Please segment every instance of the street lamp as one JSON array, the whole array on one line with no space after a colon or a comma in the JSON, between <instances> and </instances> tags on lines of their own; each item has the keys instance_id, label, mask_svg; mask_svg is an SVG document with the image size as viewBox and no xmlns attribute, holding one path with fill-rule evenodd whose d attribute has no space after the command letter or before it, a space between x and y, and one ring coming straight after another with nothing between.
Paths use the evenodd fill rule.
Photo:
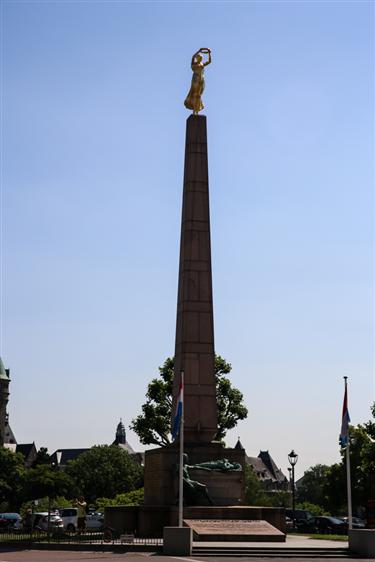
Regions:
<instances>
[{"instance_id":1,"label":"street lamp","mask_svg":"<svg viewBox=\"0 0 375 562\"><path fill-rule=\"evenodd\" d=\"M292 486L292 502L293 522L293 529L295 532L295 477L294 468L298 460L298 456L293 450L289 453L288 458L289 462L291 466Z\"/></svg>"}]
</instances>

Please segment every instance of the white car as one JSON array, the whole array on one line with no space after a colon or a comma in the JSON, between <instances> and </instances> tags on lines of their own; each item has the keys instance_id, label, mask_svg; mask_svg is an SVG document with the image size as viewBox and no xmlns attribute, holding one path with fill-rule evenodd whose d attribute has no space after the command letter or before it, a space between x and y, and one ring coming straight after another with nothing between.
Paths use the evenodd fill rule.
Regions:
<instances>
[{"instance_id":1,"label":"white car","mask_svg":"<svg viewBox=\"0 0 375 562\"><path fill-rule=\"evenodd\" d=\"M31 515L30 526L26 529L24 521L20 519L14 526L14 529L18 531L26 530L30 531L31 529L36 530L47 531L49 526L51 532L63 530L63 522L61 518L58 514L54 513L50 513L50 522L48 526L48 513L49 512L36 512Z\"/></svg>"},{"instance_id":2,"label":"white car","mask_svg":"<svg viewBox=\"0 0 375 562\"><path fill-rule=\"evenodd\" d=\"M68 508L63 508L59 510L60 516L63 522L64 528L66 530L69 532L74 532L77 528L77 517L78 509L74 507L70 507ZM96 513L91 513L86 515L86 530L101 530L103 526L104 521L104 517L100 514Z\"/></svg>"}]
</instances>

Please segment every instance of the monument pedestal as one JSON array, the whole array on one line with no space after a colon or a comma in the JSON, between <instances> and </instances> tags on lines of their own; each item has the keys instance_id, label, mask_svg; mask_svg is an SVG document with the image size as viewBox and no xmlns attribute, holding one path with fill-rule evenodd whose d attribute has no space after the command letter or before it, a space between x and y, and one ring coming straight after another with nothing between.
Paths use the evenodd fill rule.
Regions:
<instances>
[{"instance_id":1,"label":"monument pedestal","mask_svg":"<svg viewBox=\"0 0 375 562\"><path fill-rule=\"evenodd\" d=\"M189 521L206 521L207 525L200 525L208 531L210 520L217 526L214 533L211 527L214 537L218 534L226 535L228 540L237 540L256 541L261 527L264 541L268 535L270 541L285 541L285 510L281 508L242 506L194 506L184 507L183 518L187 525ZM132 533L141 538L163 538L163 529L170 526L174 527L178 525L178 506L153 506L141 505L139 506L121 506L105 507L105 525L116 530L120 534ZM202 531L201 536L196 531L196 540L208 540L209 532ZM238 521L238 525L242 526L243 532L234 533L234 521ZM265 532L267 527L260 522L269 523L269 533ZM257 522L257 525L247 525L243 522ZM277 533L276 529L282 533ZM246 535L246 539L242 538Z\"/></svg>"}]
</instances>

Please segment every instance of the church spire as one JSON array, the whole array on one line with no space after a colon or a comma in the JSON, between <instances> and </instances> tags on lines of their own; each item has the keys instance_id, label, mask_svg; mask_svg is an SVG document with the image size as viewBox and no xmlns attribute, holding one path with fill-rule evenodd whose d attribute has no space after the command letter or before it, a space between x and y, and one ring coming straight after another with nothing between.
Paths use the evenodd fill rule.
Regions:
<instances>
[{"instance_id":1,"label":"church spire","mask_svg":"<svg viewBox=\"0 0 375 562\"><path fill-rule=\"evenodd\" d=\"M120 421L118 425L117 425L115 441L114 444L126 444L126 434L125 427L122 421L122 418L120 418Z\"/></svg>"}]
</instances>

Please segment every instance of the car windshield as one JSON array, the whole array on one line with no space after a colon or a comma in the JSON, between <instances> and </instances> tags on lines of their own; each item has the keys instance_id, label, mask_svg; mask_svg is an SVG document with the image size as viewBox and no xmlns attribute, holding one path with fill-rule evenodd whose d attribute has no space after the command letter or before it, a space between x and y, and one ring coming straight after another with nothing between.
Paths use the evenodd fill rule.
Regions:
<instances>
[{"instance_id":1,"label":"car windshield","mask_svg":"<svg viewBox=\"0 0 375 562\"><path fill-rule=\"evenodd\" d=\"M335 517L329 517L328 519L332 522L334 523L341 524L344 522L342 520Z\"/></svg>"}]
</instances>

